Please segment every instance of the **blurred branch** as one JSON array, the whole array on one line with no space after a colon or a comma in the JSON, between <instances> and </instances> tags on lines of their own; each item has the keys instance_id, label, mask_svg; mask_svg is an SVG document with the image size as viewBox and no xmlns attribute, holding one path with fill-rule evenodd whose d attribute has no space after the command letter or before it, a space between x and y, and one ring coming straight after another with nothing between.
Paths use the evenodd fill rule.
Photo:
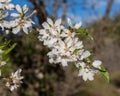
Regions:
<instances>
[{"instance_id":1,"label":"blurred branch","mask_svg":"<svg viewBox=\"0 0 120 96\"><path fill-rule=\"evenodd\" d=\"M29 0L33 5L35 10L37 11L37 15L39 23L40 24L45 21L46 21L47 15L47 13L45 9L44 1L43 0L39 0L38 4L36 0Z\"/></svg>"},{"instance_id":2,"label":"blurred branch","mask_svg":"<svg viewBox=\"0 0 120 96\"><path fill-rule=\"evenodd\" d=\"M109 0L109 2L108 2L105 14L103 17L103 20L105 20L109 18L110 10L111 12L112 5L114 1L115 0Z\"/></svg>"},{"instance_id":3,"label":"blurred branch","mask_svg":"<svg viewBox=\"0 0 120 96\"><path fill-rule=\"evenodd\" d=\"M65 24L66 17L67 13L67 3L66 5L67 1L65 0L63 0L63 14L62 19L62 23Z\"/></svg>"},{"instance_id":4,"label":"blurred branch","mask_svg":"<svg viewBox=\"0 0 120 96\"><path fill-rule=\"evenodd\" d=\"M56 18L57 16L57 11L59 7L60 0L55 0L53 6L53 13L52 11L53 15L53 18Z\"/></svg>"}]
</instances>

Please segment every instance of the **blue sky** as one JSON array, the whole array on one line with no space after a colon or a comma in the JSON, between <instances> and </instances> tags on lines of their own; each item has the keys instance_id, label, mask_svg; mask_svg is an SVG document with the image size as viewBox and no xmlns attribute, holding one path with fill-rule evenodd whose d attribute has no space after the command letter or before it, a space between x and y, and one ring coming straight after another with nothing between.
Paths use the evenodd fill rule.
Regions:
<instances>
[{"instance_id":1,"label":"blue sky","mask_svg":"<svg viewBox=\"0 0 120 96\"><path fill-rule=\"evenodd\" d=\"M78 6L77 4L73 6L71 6L68 10L67 17L71 17L69 18L73 19L74 22L80 21L80 20L84 22L91 22L98 19L99 18L100 18L104 15L106 7L106 5L108 1L109 0L87 0L88 3L91 3L92 6L93 3L97 4L95 6L96 13L89 8L90 6L86 6L87 8L86 12L84 9L83 11L83 6L85 5L79 5L80 1L81 2L85 0L75 0L76 3L78 3ZM120 0L115 0L113 6L112 5L112 10L110 14L111 19L115 14L119 12L120 8ZM27 1L30 1L28 0L13 0L11 1L15 4L19 4L22 5L26 4L30 7L28 8L32 8L33 7L31 3ZM51 14L52 8L51 6L47 6L46 11L47 9L48 14ZM58 17L61 17L62 15L62 8L63 7L59 8L58 13ZM72 2L70 1L72 0L67 0L68 3ZM99 1L99 3L96 3L97 2ZM96 14L98 15L95 15Z\"/></svg>"}]
</instances>

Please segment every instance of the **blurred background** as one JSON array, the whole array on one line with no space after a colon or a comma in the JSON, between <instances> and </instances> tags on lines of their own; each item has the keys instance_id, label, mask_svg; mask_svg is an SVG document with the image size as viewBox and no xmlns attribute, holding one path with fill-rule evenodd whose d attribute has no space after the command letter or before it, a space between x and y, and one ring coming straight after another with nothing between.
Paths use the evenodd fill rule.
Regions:
<instances>
[{"instance_id":1,"label":"blurred background","mask_svg":"<svg viewBox=\"0 0 120 96\"><path fill-rule=\"evenodd\" d=\"M10 56L11 57L10 62L6 67L11 65L12 70L16 70L18 68L23 68L24 82L19 90L12 93L8 91L4 90L6 88L0 87L0 96L120 96L120 0L11 0L15 4L21 4L22 7L26 3L30 9L30 13L33 10L37 10L37 13L33 16L33 20L37 23L35 24L32 32L27 35L23 33L16 36L11 34L8 38L11 38L13 42L17 42L17 45L11 53ZM81 78L77 76L77 72L72 65L63 68L60 64L49 64L48 59L46 55L49 50L38 40L38 35L39 33L35 31L35 27L40 27L41 29L41 24L45 21L48 16L54 20L58 18L62 18L62 23L66 25L66 20L68 17L71 18L73 23L78 23L76 22L82 21L83 25L81 26L89 28L89 33L95 38L94 42L89 39L83 38L86 49L92 49L95 54L93 55L93 59L100 59L108 70L110 74L110 83L107 83L101 75L96 75L94 81L90 81L84 82ZM9 69L5 72L10 71Z\"/></svg>"}]
</instances>

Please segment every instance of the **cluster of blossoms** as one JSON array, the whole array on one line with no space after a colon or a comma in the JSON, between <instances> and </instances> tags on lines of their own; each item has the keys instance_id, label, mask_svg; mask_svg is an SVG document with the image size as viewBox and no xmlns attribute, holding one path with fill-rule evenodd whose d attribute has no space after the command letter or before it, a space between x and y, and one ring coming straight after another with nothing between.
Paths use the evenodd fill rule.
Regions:
<instances>
[{"instance_id":1,"label":"cluster of blossoms","mask_svg":"<svg viewBox=\"0 0 120 96\"><path fill-rule=\"evenodd\" d=\"M50 63L59 64L59 63L63 65L61 66L66 66L71 62L75 64L75 65L79 70L78 76L82 76L83 80L93 80L94 78L95 73L97 73L101 68L100 66L102 62L100 60L96 60L92 62L91 60L87 60L91 54L88 50L86 52L84 49L83 42L77 37L76 33L81 27L82 23L80 22L74 25L72 24L70 19L68 17L68 23L69 27L67 28L64 27L61 22L61 19L57 19L55 22L55 23L49 18L47 18L47 22L44 22L42 25L44 29L38 29L39 33L39 40L44 42L42 43L52 50L47 54L49 57L49 61Z\"/></svg>"},{"instance_id":2,"label":"cluster of blossoms","mask_svg":"<svg viewBox=\"0 0 120 96\"><path fill-rule=\"evenodd\" d=\"M31 16L37 11L34 11L30 14L28 14L28 9L27 5L24 5L22 8L20 5L16 5L9 3L12 1L10 0L1 0L0 3L0 26L4 32L5 30L7 34L8 33L11 32L15 34L16 34L21 31L25 32L27 35L30 30L31 32L32 26L34 23L31 19ZM9 11L14 10L16 9L17 11L17 13L12 13L9 15ZM9 16L12 18L14 19L8 20L4 20Z\"/></svg>"}]
</instances>

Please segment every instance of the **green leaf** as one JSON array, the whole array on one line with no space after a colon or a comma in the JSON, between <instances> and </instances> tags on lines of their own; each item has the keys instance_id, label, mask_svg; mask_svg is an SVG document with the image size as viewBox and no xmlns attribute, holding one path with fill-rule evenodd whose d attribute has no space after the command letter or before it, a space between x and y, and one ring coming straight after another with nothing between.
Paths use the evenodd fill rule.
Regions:
<instances>
[{"instance_id":1,"label":"green leaf","mask_svg":"<svg viewBox=\"0 0 120 96\"><path fill-rule=\"evenodd\" d=\"M94 38L92 37L93 36L88 33L88 29L86 28L80 27L82 28L79 28L77 32L76 33L76 34L85 36L91 39L92 40L94 40Z\"/></svg>"},{"instance_id":2,"label":"green leaf","mask_svg":"<svg viewBox=\"0 0 120 96\"><path fill-rule=\"evenodd\" d=\"M109 83L110 79L109 77L109 73L107 71L104 67L105 66L101 66L101 69L99 69L100 72L108 83Z\"/></svg>"},{"instance_id":3,"label":"green leaf","mask_svg":"<svg viewBox=\"0 0 120 96\"><path fill-rule=\"evenodd\" d=\"M75 49L74 52L76 55L78 53L80 49Z\"/></svg>"},{"instance_id":4,"label":"green leaf","mask_svg":"<svg viewBox=\"0 0 120 96\"><path fill-rule=\"evenodd\" d=\"M14 43L11 47L7 49L3 52L3 56L7 55L16 45L16 43Z\"/></svg>"},{"instance_id":5,"label":"green leaf","mask_svg":"<svg viewBox=\"0 0 120 96\"><path fill-rule=\"evenodd\" d=\"M9 40L7 41L6 41L0 44L0 49L2 49L9 45L9 43L12 41Z\"/></svg>"},{"instance_id":6,"label":"green leaf","mask_svg":"<svg viewBox=\"0 0 120 96\"><path fill-rule=\"evenodd\" d=\"M87 63L91 63L92 61L91 62L90 58L86 57L88 58L84 58L83 61Z\"/></svg>"}]
</instances>

